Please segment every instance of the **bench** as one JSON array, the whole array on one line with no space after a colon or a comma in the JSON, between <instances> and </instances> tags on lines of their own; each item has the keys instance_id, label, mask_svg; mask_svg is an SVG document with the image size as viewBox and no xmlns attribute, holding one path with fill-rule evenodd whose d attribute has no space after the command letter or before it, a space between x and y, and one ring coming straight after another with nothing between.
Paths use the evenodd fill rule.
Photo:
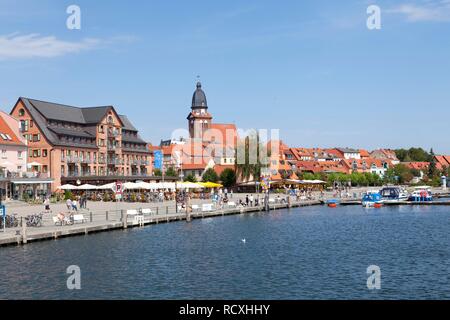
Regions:
<instances>
[{"instance_id":1,"label":"bench","mask_svg":"<svg viewBox=\"0 0 450 320\"><path fill-rule=\"evenodd\" d=\"M127 215L133 215L131 216L137 215L139 214L138 210L132 209L128 210L126 212Z\"/></svg>"},{"instance_id":2,"label":"bench","mask_svg":"<svg viewBox=\"0 0 450 320\"><path fill-rule=\"evenodd\" d=\"M149 208L144 208L146 209L142 209L141 212L143 214L147 214L151 215L152 214L152 210Z\"/></svg>"},{"instance_id":3,"label":"bench","mask_svg":"<svg viewBox=\"0 0 450 320\"><path fill-rule=\"evenodd\" d=\"M203 204L202 207L202 212L213 211L213 204Z\"/></svg>"},{"instance_id":4,"label":"bench","mask_svg":"<svg viewBox=\"0 0 450 320\"><path fill-rule=\"evenodd\" d=\"M227 203L227 206L230 207L234 207L235 208L236 207L236 203L235 202L231 202L231 201Z\"/></svg>"},{"instance_id":5,"label":"bench","mask_svg":"<svg viewBox=\"0 0 450 320\"><path fill-rule=\"evenodd\" d=\"M73 217L73 222L76 223L82 223L87 222L87 219L84 218L83 214L74 214Z\"/></svg>"}]
</instances>

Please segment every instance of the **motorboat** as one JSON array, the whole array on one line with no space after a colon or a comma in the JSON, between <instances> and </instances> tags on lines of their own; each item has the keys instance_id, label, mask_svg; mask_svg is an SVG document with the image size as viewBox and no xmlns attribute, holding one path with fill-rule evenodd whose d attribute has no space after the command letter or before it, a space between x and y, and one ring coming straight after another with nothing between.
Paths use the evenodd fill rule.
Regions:
<instances>
[{"instance_id":1,"label":"motorboat","mask_svg":"<svg viewBox=\"0 0 450 320\"><path fill-rule=\"evenodd\" d=\"M382 201L381 195L379 192L373 191L368 191L363 195L362 202L363 207L375 207L376 204L381 204L381 199Z\"/></svg>"},{"instance_id":2,"label":"motorboat","mask_svg":"<svg viewBox=\"0 0 450 320\"><path fill-rule=\"evenodd\" d=\"M431 192L431 188L427 186L418 186L420 187L415 187L415 189L412 193L409 198L409 201L418 202L426 202L434 200Z\"/></svg>"},{"instance_id":3,"label":"motorboat","mask_svg":"<svg viewBox=\"0 0 450 320\"><path fill-rule=\"evenodd\" d=\"M388 202L394 202L407 201L409 198L408 192L404 189L400 187L385 187L380 190L381 200L381 202L385 203Z\"/></svg>"}]
</instances>

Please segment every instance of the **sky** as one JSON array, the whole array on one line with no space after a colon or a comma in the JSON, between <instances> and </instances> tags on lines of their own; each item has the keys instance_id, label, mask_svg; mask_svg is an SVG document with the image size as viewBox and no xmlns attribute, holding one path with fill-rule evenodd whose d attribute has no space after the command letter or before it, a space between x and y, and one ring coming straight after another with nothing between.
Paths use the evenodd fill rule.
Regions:
<instances>
[{"instance_id":1,"label":"sky","mask_svg":"<svg viewBox=\"0 0 450 320\"><path fill-rule=\"evenodd\" d=\"M24 0L0 0L0 109L9 112L20 96L82 107L112 105L122 114L126 114L147 141L157 145L163 139L168 139L176 128L187 128L187 116L198 75L202 83L214 122L235 124L242 129L279 129L281 139L292 147L353 147L369 149L419 146L450 155L450 0L418 0L376 1L356 0L266 1L262 0L190 1ZM381 30L368 30L366 22L369 16L366 8L376 4L381 10ZM66 22L70 15L66 11L71 4L81 8L81 29L67 29Z\"/></svg>"}]
</instances>

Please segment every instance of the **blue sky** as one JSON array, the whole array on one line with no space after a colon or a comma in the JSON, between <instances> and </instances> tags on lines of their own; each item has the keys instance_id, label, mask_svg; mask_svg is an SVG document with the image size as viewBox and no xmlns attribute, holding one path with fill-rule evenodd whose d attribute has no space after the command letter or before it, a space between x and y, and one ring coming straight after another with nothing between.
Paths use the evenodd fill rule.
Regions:
<instances>
[{"instance_id":1,"label":"blue sky","mask_svg":"<svg viewBox=\"0 0 450 320\"><path fill-rule=\"evenodd\" d=\"M0 0L0 108L9 111L19 96L81 106L114 105L120 113L127 114L145 139L155 144L171 135L175 128L185 128L196 77L200 75L215 122L234 122L240 128L279 128L281 138L291 146L320 147L349 146L365 148L421 146L450 154L449 128L450 124L450 0L360 1L261 1L168 1ZM382 30L371 31L366 28L367 8L371 3L381 7ZM81 30L67 30L66 25L66 7L76 3L81 9Z\"/></svg>"}]
</instances>

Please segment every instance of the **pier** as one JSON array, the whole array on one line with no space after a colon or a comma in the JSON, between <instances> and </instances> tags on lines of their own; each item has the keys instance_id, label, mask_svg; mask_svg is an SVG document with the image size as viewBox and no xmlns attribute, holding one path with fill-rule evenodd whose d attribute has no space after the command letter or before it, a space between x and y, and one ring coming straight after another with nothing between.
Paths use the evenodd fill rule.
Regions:
<instances>
[{"instance_id":1,"label":"pier","mask_svg":"<svg viewBox=\"0 0 450 320\"><path fill-rule=\"evenodd\" d=\"M0 246L15 245L22 245L37 241L50 240L73 236L87 235L93 233L147 226L155 224L190 220L241 214L262 213L266 211L263 205L259 206L228 208L218 209L210 211L204 211L169 213L176 208L167 207L162 210L157 209L148 214L128 215L126 210L122 210L99 212L94 213L90 212L81 212L86 217L87 221L82 223L78 223L73 225L52 225L51 218L54 214L50 214L45 218L43 227L26 227L24 220L21 227L6 229L6 233L0 232ZM274 210L306 206L321 205L323 201L315 200L310 201L275 203L269 205L270 210Z\"/></svg>"}]
</instances>

